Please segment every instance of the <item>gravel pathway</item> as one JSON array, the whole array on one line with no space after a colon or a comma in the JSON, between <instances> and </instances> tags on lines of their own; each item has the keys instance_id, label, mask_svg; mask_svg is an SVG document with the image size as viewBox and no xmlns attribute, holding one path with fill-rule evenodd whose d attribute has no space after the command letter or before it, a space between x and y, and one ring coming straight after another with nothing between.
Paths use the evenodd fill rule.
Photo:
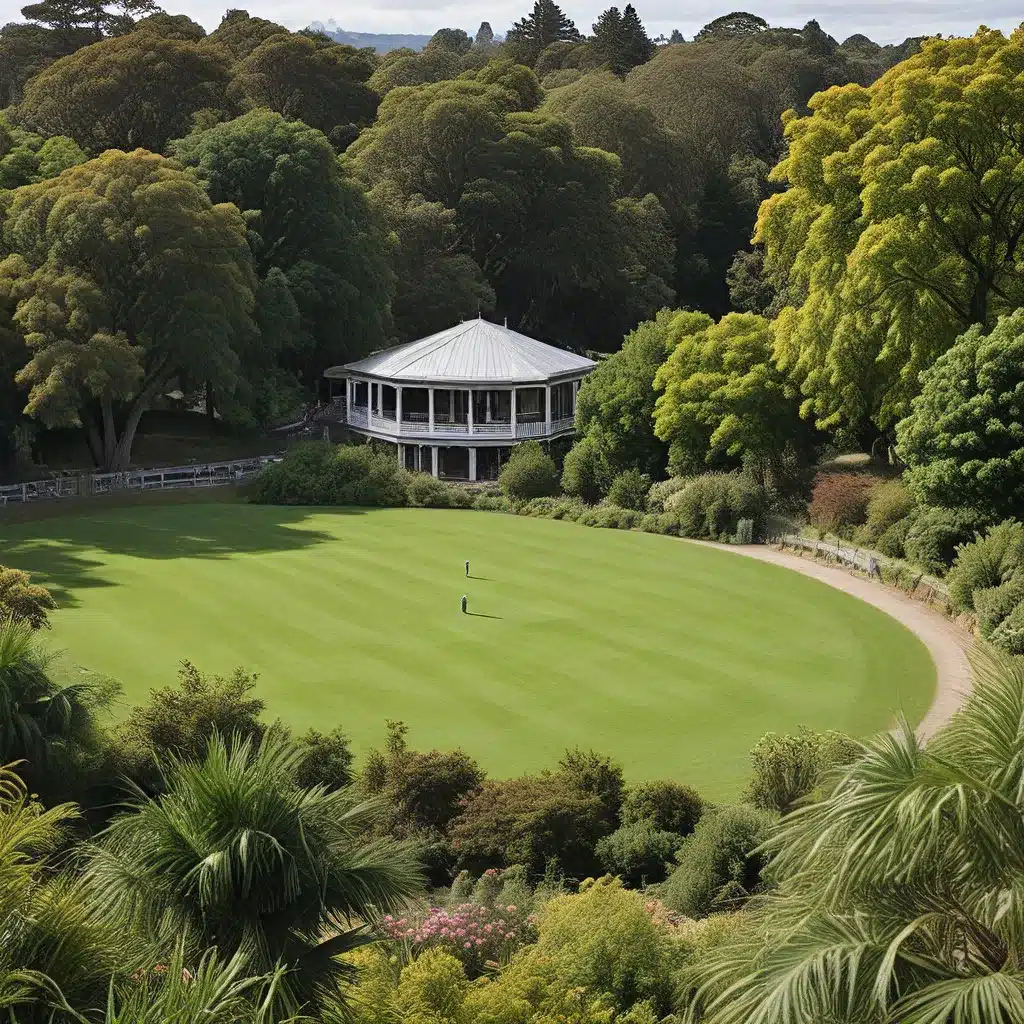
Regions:
<instances>
[{"instance_id":1,"label":"gravel pathway","mask_svg":"<svg viewBox=\"0 0 1024 1024\"><path fill-rule=\"evenodd\" d=\"M972 672L966 653L972 643L972 637L937 611L883 584L856 576L844 570L818 563L811 559L763 545L726 545L695 542L792 569L861 599L892 616L913 632L928 648L937 670L937 689L935 697L917 731L919 738L927 739L946 723L972 689Z\"/></svg>"}]
</instances>

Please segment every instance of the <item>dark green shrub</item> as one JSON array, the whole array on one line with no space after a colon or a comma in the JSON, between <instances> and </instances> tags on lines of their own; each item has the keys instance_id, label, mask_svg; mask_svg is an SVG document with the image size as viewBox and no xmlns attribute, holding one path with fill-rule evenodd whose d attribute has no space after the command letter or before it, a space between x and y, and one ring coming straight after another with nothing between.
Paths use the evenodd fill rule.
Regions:
<instances>
[{"instance_id":1,"label":"dark green shrub","mask_svg":"<svg viewBox=\"0 0 1024 1024\"><path fill-rule=\"evenodd\" d=\"M313 728L294 741L302 754L302 758L296 770L296 781L301 788L309 789L315 786L322 786L328 789L339 789L349 784L353 780L352 764L354 759L347 736L338 727L324 735Z\"/></svg>"},{"instance_id":2,"label":"dark green shrub","mask_svg":"<svg viewBox=\"0 0 1024 1024\"><path fill-rule=\"evenodd\" d=\"M971 540L975 532L976 520L971 513L934 507L919 506L907 517L907 534L904 545L906 558L929 573L944 575L955 559L958 546Z\"/></svg>"},{"instance_id":3,"label":"dark green shrub","mask_svg":"<svg viewBox=\"0 0 1024 1024\"><path fill-rule=\"evenodd\" d=\"M420 846L421 856L433 884L442 884L451 874L454 858L447 834L451 823L461 811L463 800L480 788L486 775L476 761L462 751L417 751L409 749L405 737L408 730L402 722L389 721L387 740L383 751L374 750L369 753L359 783L367 795L379 797L388 809L383 820L386 832L394 837L415 839Z\"/></svg>"},{"instance_id":4,"label":"dark green shrub","mask_svg":"<svg viewBox=\"0 0 1024 1024\"><path fill-rule=\"evenodd\" d=\"M875 546L886 533L906 518L915 506L915 501L905 483L899 478L878 484L870 493L867 504L866 521L858 536L859 541L868 546Z\"/></svg>"},{"instance_id":5,"label":"dark green shrub","mask_svg":"<svg viewBox=\"0 0 1024 1024\"><path fill-rule=\"evenodd\" d=\"M785 735L769 733L760 739L750 753L753 771L745 799L758 808L785 814L792 810L798 801L812 793L821 783L829 770L856 758L860 748L853 740L838 732L817 732L802 728L798 733Z\"/></svg>"},{"instance_id":6,"label":"dark green shrub","mask_svg":"<svg viewBox=\"0 0 1024 1024\"><path fill-rule=\"evenodd\" d=\"M754 520L745 518L738 521L735 537L736 544L747 545L752 544L754 540Z\"/></svg>"},{"instance_id":7,"label":"dark green shrub","mask_svg":"<svg viewBox=\"0 0 1024 1024\"><path fill-rule=\"evenodd\" d=\"M659 888L658 896L669 909L690 917L702 917L712 913L734 909L759 889L766 860L764 854L755 852L767 838L775 817L767 812L746 806L725 806L704 814L692 835L684 839L676 855L679 865Z\"/></svg>"},{"instance_id":8,"label":"dark green shrub","mask_svg":"<svg viewBox=\"0 0 1024 1024\"><path fill-rule=\"evenodd\" d=\"M1024 570L1024 524L1009 520L990 529L984 536L962 546L957 551L955 561L948 575L948 590L951 603L956 610L975 610L975 592L997 588Z\"/></svg>"},{"instance_id":9,"label":"dark green shrub","mask_svg":"<svg viewBox=\"0 0 1024 1024\"><path fill-rule=\"evenodd\" d=\"M337 446L318 441L302 442L290 450L282 461L266 466L255 482L252 501L265 504L397 506L406 505L409 475L396 461L393 456L368 444Z\"/></svg>"},{"instance_id":10,"label":"dark green shrub","mask_svg":"<svg viewBox=\"0 0 1024 1024\"><path fill-rule=\"evenodd\" d=\"M595 874L600 870L594 851L597 841L612 830L608 823L605 806L597 796L584 794L562 773L527 776L504 780L487 780L479 790L465 798L460 814L453 821L449 834L458 865L476 874L493 867L523 865L533 877L542 875L547 867L560 869L570 876L581 879Z\"/></svg>"},{"instance_id":11,"label":"dark green shrub","mask_svg":"<svg viewBox=\"0 0 1024 1024\"><path fill-rule=\"evenodd\" d=\"M592 750L588 751L577 748L567 751L559 763L559 770L580 793L597 798L601 803L610 827L614 827L618 819L625 789L623 770L617 762Z\"/></svg>"},{"instance_id":12,"label":"dark green shrub","mask_svg":"<svg viewBox=\"0 0 1024 1024\"><path fill-rule=\"evenodd\" d=\"M996 628L1013 613L1016 608L1024 602L1024 570L1004 583L993 587L974 590L972 597L972 602L977 618L978 628L983 637L989 638Z\"/></svg>"},{"instance_id":13,"label":"dark green shrub","mask_svg":"<svg viewBox=\"0 0 1024 1024\"><path fill-rule=\"evenodd\" d=\"M765 510L765 494L764 489L741 473L709 474L693 478L670 499L671 513L677 517L679 534L686 537L719 540L724 534L727 539L735 534L739 520L747 518L760 522Z\"/></svg>"},{"instance_id":14,"label":"dark green shrub","mask_svg":"<svg viewBox=\"0 0 1024 1024\"><path fill-rule=\"evenodd\" d=\"M703 803L698 793L691 788L670 780L656 780L632 786L627 792L621 808L620 819L623 825L648 823L658 830L675 833L685 836L693 831L703 812Z\"/></svg>"},{"instance_id":15,"label":"dark green shrub","mask_svg":"<svg viewBox=\"0 0 1024 1024\"><path fill-rule=\"evenodd\" d=\"M651 485L650 478L636 469L629 469L616 476L609 487L607 495L609 502L621 508L634 510L642 512L646 510L647 504L647 495Z\"/></svg>"},{"instance_id":16,"label":"dark green shrub","mask_svg":"<svg viewBox=\"0 0 1024 1024\"><path fill-rule=\"evenodd\" d=\"M118 771L150 792L157 791L162 783L158 763L171 755L185 759L200 760L204 755L215 732L226 738L259 741L267 730L261 718L265 706L263 701L252 696L257 677L239 668L229 677L203 674L187 660L180 665L177 685L152 690L146 704L135 706L117 729L112 747L116 757Z\"/></svg>"},{"instance_id":17,"label":"dark green shrub","mask_svg":"<svg viewBox=\"0 0 1024 1024\"><path fill-rule=\"evenodd\" d=\"M557 470L554 462L537 441L527 441L514 448L499 477L499 484L503 494L516 501L527 501L534 498L553 495L557 492L558 480Z\"/></svg>"},{"instance_id":18,"label":"dark green shrub","mask_svg":"<svg viewBox=\"0 0 1024 1024\"><path fill-rule=\"evenodd\" d=\"M407 489L408 504L418 507L445 508L468 508L473 506L473 497L468 490L458 485L440 480L427 473L411 474Z\"/></svg>"},{"instance_id":19,"label":"dark green shrub","mask_svg":"<svg viewBox=\"0 0 1024 1024\"><path fill-rule=\"evenodd\" d=\"M593 435L588 435L575 443L564 458L561 485L563 492L589 503L595 503L600 500L608 485L609 472L598 442Z\"/></svg>"},{"instance_id":20,"label":"dark green shrub","mask_svg":"<svg viewBox=\"0 0 1024 1024\"><path fill-rule=\"evenodd\" d=\"M649 822L638 822L620 827L617 831L599 841L596 847L597 856L606 872L622 877L624 882L634 887L660 882L665 878L668 866L676 849L682 841L679 835L658 829Z\"/></svg>"},{"instance_id":21,"label":"dark green shrub","mask_svg":"<svg viewBox=\"0 0 1024 1024\"><path fill-rule=\"evenodd\" d=\"M910 526L910 518L905 518L889 527L879 538L875 545L876 549L882 554L892 558L902 559L906 557L906 551L905 546Z\"/></svg>"}]
</instances>

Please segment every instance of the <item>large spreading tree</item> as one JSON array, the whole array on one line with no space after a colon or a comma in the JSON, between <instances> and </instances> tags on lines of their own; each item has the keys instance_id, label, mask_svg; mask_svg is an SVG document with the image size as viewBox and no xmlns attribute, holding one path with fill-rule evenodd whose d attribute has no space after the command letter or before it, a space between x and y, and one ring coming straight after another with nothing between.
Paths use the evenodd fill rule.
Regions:
<instances>
[{"instance_id":1,"label":"large spreading tree","mask_svg":"<svg viewBox=\"0 0 1024 1024\"><path fill-rule=\"evenodd\" d=\"M922 374L968 326L991 328L998 316L1024 303L1021 241L1024 231L1024 32L1010 37L982 28L971 38L934 39L868 88L847 84L812 99L810 116L786 118L787 155L772 174L787 190L764 201L755 236L765 245L768 274L800 296L778 316L776 351L782 366L803 388L806 412L825 426L888 427L908 411Z\"/></svg>"},{"instance_id":2,"label":"large spreading tree","mask_svg":"<svg viewBox=\"0 0 1024 1024\"><path fill-rule=\"evenodd\" d=\"M755 313L731 313L716 324L697 314L682 314L673 325L671 341L676 345L655 378L655 388L660 391L655 410L655 434L670 446L670 464L676 472L698 472L707 465L746 458L767 474L779 475L787 457L808 455L811 441L808 425L800 419L798 395L772 362L772 323Z\"/></svg>"},{"instance_id":3,"label":"large spreading tree","mask_svg":"<svg viewBox=\"0 0 1024 1024\"><path fill-rule=\"evenodd\" d=\"M390 329L389 304L393 291L389 244L360 187L347 177L327 138L319 131L262 108L178 140L170 146L174 157L195 169L214 202L232 204L245 213L247 235L260 288L257 304L262 343L253 359L240 368L254 387L269 367L277 366L306 381L315 380L326 366L356 358L386 344Z\"/></svg>"},{"instance_id":4,"label":"large spreading tree","mask_svg":"<svg viewBox=\"0 0 1024 1024\"><path fill-rule=\"evenodd\" d=\"M30 389L26 411L49 426L82 424L97 465L112 471L127 468L139 418L157 395L178 372L230 380L256 333L252 317L254 279L242 216L234 205L213 205L199 181L165 158L139 150L130 154L112 150L53 179L20 188L10 194L3 221L0 291L32 356L19 373L19 381Z\"/></svg>"},{"instance_id":5,"label":"large spreading tree","mask_svg":"<svg viewBox=\"0 0 1024 1024\"><path fill-rule=\"evenodd\" d=\"M15 115L22 123L45 136L65 135L95 154L109 148L133 149L140 147L160 153L168 140L186 133L194 113L204 109L223 110L228 79L228 58L220 49L193 40L164 35L158 23L152 27L144 25L127 34L93 43L51 64L29 81Z\"/></svg>"}]
</instances>

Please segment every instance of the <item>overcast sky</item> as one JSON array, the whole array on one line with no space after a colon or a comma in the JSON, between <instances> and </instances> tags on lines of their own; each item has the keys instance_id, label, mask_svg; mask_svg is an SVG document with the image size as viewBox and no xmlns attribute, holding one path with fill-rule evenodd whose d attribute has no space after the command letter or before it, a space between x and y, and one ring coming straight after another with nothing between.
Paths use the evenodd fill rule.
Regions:
<instances>
[{"instance_id":1,"label":"overcast sky","mask_svg":"<svg viewBox=\"0 0 1024 1024\"><path fill-rule=\"evenodd\" d=\"M969 35L982 23L1008 32L1024 19L1020 5L1000 0L861 0L851 3L834 0L773 0L744 7L744 0L733 0L734 6L706 0L696 0L684 5L672 0L635 0L635 5L651 36L679 28L688 39L709 20L735 9L748 9L764 18L773 26L801 26L814 17L825 31L841 40L858 31L881 43L902 41L905 37L924 34ZM161 0L170 13L185 13L209 29L215 28L227 6L245 7L252 15L274 20L296 30L314 21L332 21L351 31L430 34L441 26L460 27L472 32L486 19L499 34L532 7L532 0L472 0L462 3L440 3L436 0L365 0L359 3L339 3L335 0ZM588 32L597 14L615 0L568 0L562 5L581 31ZM0 0L2 23L19 19L20 1ZM619 0L620 7L629 0Z\"/></svg>"}]
</instances>

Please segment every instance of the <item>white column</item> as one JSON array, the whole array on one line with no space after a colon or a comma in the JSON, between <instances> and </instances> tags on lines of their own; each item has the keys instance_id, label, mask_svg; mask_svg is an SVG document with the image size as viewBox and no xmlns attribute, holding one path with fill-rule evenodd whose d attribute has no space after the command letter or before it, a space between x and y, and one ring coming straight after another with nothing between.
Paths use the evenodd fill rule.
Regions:
<instances>
[{"instance_id":1,"label":"white column","mask_svg":"<svg viewBox=\"0 0 1024 1024\"><path fill-rule=\"evenodd\" d=\"M488 389L485 393L485 422L490 423L492 419L491 408L491 393Z\"/></svg>"},{"instance_id":2,"label":"white column","mask_svg":"<svg viewBox=\"0 0 1024 1024\"><path fill-rule=\"evenodd\" d=\"M510 392L510 406L511 430L513 438L517 436L517 410L516 389L513 387Z\"/></svg>"},{"instance_id":3,"label":"white column","mask_svg":"<svg viewBox=\"0 0 1024 1024\"><path fill-rule=\"evenodd\" d=\"M432 475L436 478L439 474L438 446L431 446L431 469Z\"/></svg>"},{"instance_id":4,"label":"white column","mask_svg":"<svg viewBox=\"0 0 1024 1024\"><path fill-rule=\"evenodd\" d=\"M434 431L434 389L430 388L428 391L428 431L431 435Z\"/></svg>"},{"instance_id":5,"label":"white column","mask_svg":"<svg viewBox=\"0 0 1024 1024\"><path fill-rule=\"evenodd\" d=\"M400 430L400 426L402 418L402 389L399 385L396 389L396 430Z\"/></svg>"},{"instance_id":6,"label":"white column","mask_svg":"<svg viewBox=\"0 0 1024 1024\"><path fill-rule=\"evenodd\" d=\"M471 482L475 482L477 478L477 450L474 446L468 449L469 457L469 479Z\"/></svg>"},{"instance_id":7,"label":"white column","mask_svg":"<svg viewBox=\"0 0 1024 1024\"><path fill-rule=\"evenodd\" d=\"M545 433L550 435L551 431L551 385L545 385Z\"/></svg>"},{"instance_id":8,"label":"white column","mask_svg":"<svg viewBox=\"0 0 1024 1024\"><path fill-rule=\"evenodd\" d=\"M473 397L474 393L472 389L467 389L467 412L468 434L474 434L473 409Z\"/></svg>"},{"instance_id":9,"label":"white column","mask_svg":"<svg viewBox=\"0 0 1024 1024\"><path fill-rule=\"evenodd\" d=\"M405 463L404 456L404 446L400 444L397 444L396 447L398 451L398 458L399 466L403 468Z\"/></svg>"},{"instance_id":10,"label":"white column","mask_svg":"<svg viewBox=\"0 0 1024 1024\"><path fill-rule=\"evenodd\" d=\"M456 422L455 407L455 403L454 399L455 393L455 389L450 389L449 398L449 421L452 425Z\"/></svg>"}]
</instances>

